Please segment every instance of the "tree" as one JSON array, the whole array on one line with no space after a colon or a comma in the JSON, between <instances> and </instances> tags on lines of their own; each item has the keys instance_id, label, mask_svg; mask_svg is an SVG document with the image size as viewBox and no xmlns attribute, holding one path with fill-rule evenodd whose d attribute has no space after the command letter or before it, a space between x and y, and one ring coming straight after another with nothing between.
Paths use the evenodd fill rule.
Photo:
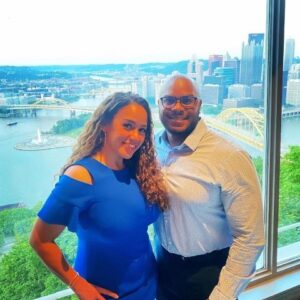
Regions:
<instances>
[{"instance_id":1,"label":"tree","mask_svg":"<svg viewBox=\"0 0 300 300\"><path fill-rule=\"evenodd\" d=\"M254 163L257 174L261 185L262 185L263 169L263 160L261 156L257 156L259 157L254 157L253 159L253 163Z\"/></svg>"},{"instance_id":2,"label":"tree","mask_svg":"<svg viewBox=\"0 0 300 300\"><path fill-rule=\"evenodd\" d=\"M48 270L30 246L28 242L28 238L34 222L36 218L36 212L40 209L41 203L38 203L33 209L21 208L8 209L0 212L0 245L4 243L4 236L13 236L15 239L15 243L10 251L1 258L0 263L0 299L11 299L9 300L20 299L25 300L34 299L43 295L51 294L66 288L66 285ZM76 245L77 241L75 235L65 230L57 240L58 243L70 264L73 264L76 250Z\"/></svg>"},{"instance_id":3,"label":"tree","mask_svg":"<svg viewBox=\"0 0 300 300\"><path fill-rule=\"evenodd\" d=\"M1 299L20 300L18 299L28 300L34 299L40 296L45 287L44 281L49 275L49 271L46 269L37 256L30 247L27 241L23 240L16 243L8 254L4 255L1 261L0 276L0 291Z\"/></svg>"},{"instance_id":4,"label":"tree","mask_svg":"<svg viewBox=\"0 0 300 300\"><path fill-rule=\"evenodd\" d=\"M26 219L35 217L35 213L30 209L26 208L14 208L10 209L6 209L2 211L0 211L0 228L3 228L3 232L5 236L13 236L14 234L14 229L15 225L18 221Z\"/></svg>"},{"instance_id":5,"label":"tree","mask_svg":"<svg viewBox=\"0 0 300 300\"><path fill-rule=\"evenodd\" d=\"M285 153L281 159L280 170L280 179L279 202L279 227L296 223L296 222L300 222L300 146L291 146L286 154ZM285 231L279 234L279 241L278 239L279 246L287 245L300 240L300 232L296 229ZM260 156L253 159L259 177L262 184L263 166L263 160Z\"/></svg>"},{"instance_id":6,"label":"tree","mask_svg":"<svg viewBox=\"0 0 300 300\"><path fill-rule=\"evenodd\" d=\"M65 284L48 270L30 246L27 237L24 236L18 240L8 254L4 255L0 263L0 291L1 299L20 300L31 300L44 295L48 295L67 288ZM75 248L76 240L75 235L65 231L58 239L58 241L67 259L69 258L71 264L73 263L75 254L76 246Z\"/></svg>"},{"instance_id":7,"label":"tree","mask_svg":"<svg viewBox=\"0 0 300 300\"><path fill-rule=\"evenodd\" d=\"M290 146L289 150L284 156L281 163L281 169L284 179L294 184L300 184L300 147L298 146Z\"/></svg>"},{"instance_id":8,"label":"tree","mask_svg":"<svg viewBox=\"0 0 300 300\"><path fill-rule=\"evenodd\" d=\"M25 237L29 237L28 236L32 229L34 223L36 219L35 217L27 217L29 218L22 219L18 221L15 222L14 229L14 236L18 239Z\"/></svg>"},{"instance_id":9,"label":"tree","mask_svg":"<svg viewBox=\"0 0 300 300\"><path fill-rule=\"evenodd\" d=\"M300 221L300 157L300 146L291 146L288 151L283 157L281 161L280 169L280 212L279 219L281 225L285 225L293 223Z\"/></svg>"},{"instance_id":10,"label":"tree","mask_svg":"<svg viewBox=\"0 0 300 300\"><path fill-rule=\"evenodd\" d=\"M4 237L3 228L0 227L0 246L1 248L4 244Z\"/></svg>"},{"instance_id":11,"label":"tree","mask_svg":"<svg viewBox=\"0 0 300 300\"><path fill-rule=\"evenodd\" d=\"M279 208L279 226L283 226L300 222L300 146L291 146L286 154L282 158L280 168L280 177ZM300 232L296 229L291 230L280 233L279 238L279 245L281 246L293 243L300 240Z\"/></svg>"},{"instance_id":12,"label":"tree","mask_svg":"<svg viewBox=\"0 0 300 300\"><path fill-rule=\"evenodd\" d=\"M53 127L51 131L56 134L63 134L74 129L75 129L83 127L87 120L90 118L91 114L82 114L77 117L72 118L63 120L59 120Z\"/></svg>"}]
</instances>

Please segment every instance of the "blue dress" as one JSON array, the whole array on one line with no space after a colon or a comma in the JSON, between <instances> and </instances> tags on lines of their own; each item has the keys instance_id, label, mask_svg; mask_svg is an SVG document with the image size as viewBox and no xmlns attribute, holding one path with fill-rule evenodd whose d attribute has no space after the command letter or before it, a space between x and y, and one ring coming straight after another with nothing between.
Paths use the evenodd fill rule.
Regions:
<instances>
[{"instance_id":1,"label":"blue dress","mask_svg":"<svg viewBox=\"0 0 300 300\"><path fill-rule=\"evenodd\" d=\"M122 300L154 300L156 296L156 264L147 232L148 226L156 220L159 214L159 209L157 205L152 205L147 203L139 188L137 183L127 168L115 171L111 169L92 158L84 158L74 164L84 166L89 172L92 178L93 184L87 184L63 175L48 198L38 215L44 222L51 224L66 225L70 231L76 232L78 239L78 248L74 267L79 273L83 277L91 283L110 290L117 293Z\"/></svg>"}]
</instances>

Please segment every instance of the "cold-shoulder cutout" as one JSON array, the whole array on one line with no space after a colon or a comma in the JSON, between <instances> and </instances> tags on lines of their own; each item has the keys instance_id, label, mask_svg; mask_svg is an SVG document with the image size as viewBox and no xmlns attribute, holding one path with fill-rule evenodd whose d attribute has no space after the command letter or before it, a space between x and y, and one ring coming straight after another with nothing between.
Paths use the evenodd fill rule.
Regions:
<instances>
[{"instance_id":1,"label":"cold-shoulder cutout","mask_svg":"<svg viewBox=\"0 0 300 300\"><path fill-rule=\"evenodd\" d=\"M71 178L87 184L92 185L93 184L93 180L91 175L88 170L84 167L80 165L73 165L71 166L65 170L64 175L65 175Z\"/></svg>"}]
</instances>

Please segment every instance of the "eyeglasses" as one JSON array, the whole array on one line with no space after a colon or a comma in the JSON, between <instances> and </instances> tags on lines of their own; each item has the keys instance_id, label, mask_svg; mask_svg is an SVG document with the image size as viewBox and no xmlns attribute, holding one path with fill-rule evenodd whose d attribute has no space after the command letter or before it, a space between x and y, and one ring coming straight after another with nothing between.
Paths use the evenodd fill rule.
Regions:
<instances>
[{"instance_id":1,"label":"eyeglasses","mask_svg":"<svg viewBox=\"0 0 300 300\"><path fill-rule=\"evenodd\" d=\"M198 98L194 96L190 95L186 96L177 97L171 96L165 96L160 98L162 104L164 108L168 108L169 109L175 107L178 101L179 101L182 107L187 108L192 108Z\"/></svg>"}]
</instances>

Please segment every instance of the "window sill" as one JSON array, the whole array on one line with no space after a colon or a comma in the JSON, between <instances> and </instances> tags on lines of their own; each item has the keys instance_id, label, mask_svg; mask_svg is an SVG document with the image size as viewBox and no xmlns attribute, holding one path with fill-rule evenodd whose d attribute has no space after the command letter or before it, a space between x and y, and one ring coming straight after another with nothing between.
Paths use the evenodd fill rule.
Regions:
<instances>
[{"instance_id":1,"label":"window sill","mask_svg":"<svg viewBox=\"0 0 300 300\"><path fill-rule=\"evenodd\" d=\"M291 271L275 278L262 282L247 289L240 295L239 300L260 300L265 299L265 300L269 299L276 300L300 300L300 269L296 269L298 270Z\"/></svg>"}]
</instances>

